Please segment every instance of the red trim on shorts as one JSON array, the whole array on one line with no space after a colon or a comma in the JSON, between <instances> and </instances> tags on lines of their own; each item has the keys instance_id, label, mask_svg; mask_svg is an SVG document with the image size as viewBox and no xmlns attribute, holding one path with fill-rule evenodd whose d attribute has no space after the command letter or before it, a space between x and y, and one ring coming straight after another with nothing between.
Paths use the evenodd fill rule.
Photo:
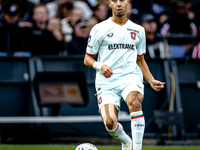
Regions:
<instances>
[{"instance_id":1,"label":"red trim on shorts","mask_svg":"<svg viewBox=\"0 0 200 150\"><path fill-rule=\"evenodd\" d=\"M143 57L141 56L146 55L146 53L141 54L143 55L136 55L139 57Z\"/></svg>"},{"instance_id":2,"label":"red trim on shorts","mask_svg":"<svg viewBox=\"0 0 200 150\"><path fill-rule=\"evenodd\" d=\"M96 56L98 54L92 54L86 53L87 55L92 56Z\"/></svg>"}]
</instances>

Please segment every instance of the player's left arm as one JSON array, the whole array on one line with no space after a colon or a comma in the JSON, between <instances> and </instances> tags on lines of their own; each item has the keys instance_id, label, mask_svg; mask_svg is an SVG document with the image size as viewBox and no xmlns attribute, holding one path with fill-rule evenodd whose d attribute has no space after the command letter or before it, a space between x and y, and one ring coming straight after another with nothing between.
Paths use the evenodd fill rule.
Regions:
<instances>
[{"instance_id":1,"label":"player's left arm","mask_svg":"<svg viewBox=\"0 0 200 150\"><path fill-rule=\"evenodd\" d=\"M141 70L142 70L143 76L145 79L155 91L159 91L164 88L164 86L165 82L161 82L157 80L155 80L150 71L146 62L144 58L144 56L138 56L137 59L137 63Z\"/></svg>"}]
</instances>

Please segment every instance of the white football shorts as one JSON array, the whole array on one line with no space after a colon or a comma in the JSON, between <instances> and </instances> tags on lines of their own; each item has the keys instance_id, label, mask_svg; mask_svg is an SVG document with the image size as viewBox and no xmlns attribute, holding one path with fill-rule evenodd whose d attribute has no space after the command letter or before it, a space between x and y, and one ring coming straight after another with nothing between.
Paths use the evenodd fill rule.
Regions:
<instances>
[{"instance_id":1,"label":"white football shorts","mask_svg":"<svg viewBox=\"0 0 200 150\"><path fill-rule=\"evenodd\" d=\"M114 88L109 89L105 89L102 87L98 87L97 92L97 97L99 109L106 104L114 104L118 110L119 112L120 108L120 105L123 100L126 102L126 99L129 93L133 91L137 91L143 95L144 95L144 84L142 84L134 81L126 84L120 85Z\"/></svg>"}]
</instances>

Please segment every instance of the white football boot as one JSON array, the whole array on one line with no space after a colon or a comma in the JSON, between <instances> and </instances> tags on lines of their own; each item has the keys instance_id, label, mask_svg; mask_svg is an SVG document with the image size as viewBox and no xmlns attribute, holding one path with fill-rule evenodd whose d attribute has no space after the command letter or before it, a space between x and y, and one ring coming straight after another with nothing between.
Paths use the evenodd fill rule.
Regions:
<instances>
[{"instance_id":1,"label":"white football boot","mask_svg":"<svg viewBox=\"0 0 200 150\"><path fill-rule=\"evenodd\" d=\"M132 141L130 137L129 138L129 142L127 144L123 144L122 142L122 150L132 150Z\"/></svg>"}]
</instances>

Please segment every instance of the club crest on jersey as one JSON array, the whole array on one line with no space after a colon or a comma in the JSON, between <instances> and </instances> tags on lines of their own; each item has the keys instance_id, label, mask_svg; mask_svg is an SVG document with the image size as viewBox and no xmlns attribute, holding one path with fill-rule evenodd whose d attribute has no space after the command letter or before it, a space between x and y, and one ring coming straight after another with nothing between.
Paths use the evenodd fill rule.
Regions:
<instances>
[{"instance_id":1,"label":"club crest on jersey","mask_svg":"<svg viewBox=\"0 0 200 150\"><path fill-rule=\"evenodd\" d=\"M102 99L101 95L98 99L98 104L100 105L102 103Z\"/></svg>"},{"instance_id":2,"label":"club crest on jersey","mask_svg":"<svg viewBox=\"0 0 200 150\"><path fill-rule=\"evenodd\" d=\"M134 32L130 32L131 36L132 39L135 40L136 40L136 33Z\"/></svg>"}]
</instances>

